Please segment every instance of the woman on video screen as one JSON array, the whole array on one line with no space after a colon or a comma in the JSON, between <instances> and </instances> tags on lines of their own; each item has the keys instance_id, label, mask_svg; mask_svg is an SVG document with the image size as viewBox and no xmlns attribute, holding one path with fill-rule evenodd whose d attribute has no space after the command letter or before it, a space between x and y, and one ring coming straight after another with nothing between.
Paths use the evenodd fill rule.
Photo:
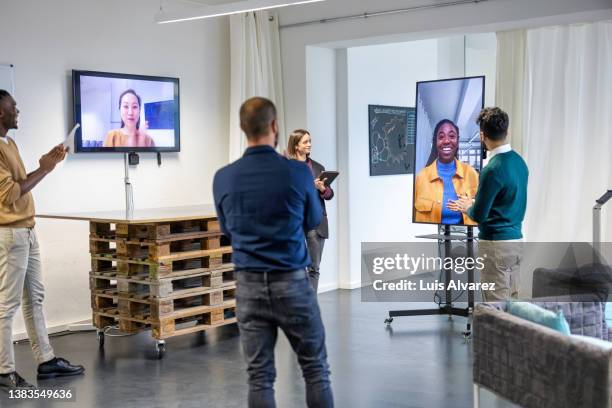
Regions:
<instances>
[{"instance_id":1,"label":"woman on video screen","mask_svg":"<svg viewBox=\"0 0 612 408\"><path fill-rule=\"evenodd\" d=\"M473 198L476 193L478 185L478 174L474 168L469 165L458 160L459 136L459 128L454 122L448 119L443 119L436 125L433 135L431 153L426 165L416 176L415 187L415 213L414 222L433 223L448 225L462 224L471 225L477 224L466 215L452 210L447 207L449 201L455 201L459 196Z\"/></svg>"},{"instance_id":2,"label":"woman on video screen","mask_svg":"<svg viewBox=\"0 0 612 408\"><path fill-rule=\"evenodd\" d=\"M147 126L146 121L142 127L140 121L141 98L134 90L128 89L121 94L119 98L119 107L121 119L121 128L110 130L107 134L103 146L106 147L154 147L153 139L147 134Z\"/></svg>"}]
</instances>

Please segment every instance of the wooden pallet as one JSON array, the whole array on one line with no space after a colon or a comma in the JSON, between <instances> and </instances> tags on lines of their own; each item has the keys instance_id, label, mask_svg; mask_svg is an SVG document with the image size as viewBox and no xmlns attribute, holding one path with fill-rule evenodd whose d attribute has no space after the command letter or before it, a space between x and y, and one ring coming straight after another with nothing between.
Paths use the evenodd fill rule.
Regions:
<instances>
[{"instance_id":1,"label":"wooden pallet","mask_svg":"<svg viewBox=\"0 0 612 408\"><path fill-rule=\"evenodd\" d=\"M91 260L92 271L98 273L98 274L117 273L117 264L116 259L111 256L106 257L103 253L99 255L92 255Z\"/></svg>"},{"instance_id":2,"label":"wooden pallet","mask_svg":"<svg viewBox=\"0 0 612 408\"><path fill-rule=\"evenodd\" d=\"M118 293L132 297L144 298L155 297L167 297L173 295L181 295L201 292L202 289L210 289L224 287L231 285L235 285L235 273L233 268L229 268L210 271L200 272L193 274L178 276L156 280L149 279L147 275L125 278L119 277L117 281Z\"/></svg>"},{"instance_id":3,"label":"wooden pallet","mask_svg":"<svg viewBox=\"0 0 612 408\"><path fill-rule=\"evenodd\" d=\"M113 314L114 315L119 314L118 298L118 294L116 293L91 293L91 303L92 311L99 313Z\"/></svg>"},{"instance_id":4,"label":"wooden pallet","mask_svg":"<svg viewBox=\"0 0 612 408\"><path fill-rule=\"evenodd\" d=\"M204 234L211 234L207 232L192 234L167 241L147 241L117 240L117 257L124 258L157 261L169 256L179 256L186 253L198 251L219 249L222 248L226 251L231 252L231 247L227 238L220 236L217 232L213 235L201 236ZM112 252L112 247L108 249Z\"/></svg>"},{"instance_id":5,"label":"wooden pallet","mask_svg":"<svg viewBox=\"0 0 612 408\"><path fill-rule=\"evenodd\" d=\"M101 330L110 326L113 326L117 324L118 309L116 314L94 311L92 311L92 322L93 326Z\"/></svg>"},{"instance_id":6,"label":"wooden pallet","mask_svg":"<svg viewBox=\"0 0 612 408\"><path fill-rule=\"evenodd\" d=\"M131 224L119 222L90 222L90 248L92 268L90 274L91 301L94 325L99 329L116 324L122 332L135 333L145 330L152 330L153 337L159 340L236 322L235 311L235 300L236 286L234 266L231 262L232 249L229 240L222 234L218 220L212 216L200 219L177 221L164 221L141 224Z\"/></svg>"},{"instance_id":7,"label":"wooden pallet","mask_svg":"<svg viewBox=\"0 0 612 408\"><path fill-rule=\"evenodd\" d=\"M143 299L119 296L116 303L121 317L135 317L142 320L149 320L152 322L171 315L177 312L183 312L206 306L212 307L216 306L220 306L224 303L235 299L235 286L216 289L202 289L199 293L181 294L183 295L174 294L170 297L164 298L155 298Z\"/></svg>"},{"instance_id":8,"label":"wooden pallet","mask_svg":"<svg viewBox=\"0 0 612 408\"><path fill-rule=\"evenodd\" d=\"M110 238L106 238L94 236L90 236L90 253L95 255L112 254L120 258L144 259L157 260L160 256L164 256L191 251L214 249L225 247L229 249L231 246L229 240L219 232L215 232L203 231L204 232L174 234L168 238L156 240L140 239Z\"/></svg>"},{"instance_id":9,"label":"wooden pallet","mask_svg":"<svg viewBox=\"0 0 612 408\"><path fill-rule=\"evenodd\" d=\"M157 339L164 339L172 337L196 332L237 322L236 315L235 300L231 300L223 303L221 307L204 306L183 311L176 312L171 315L161 318L157 321L152 321L151 325L153 337Z\"/></svg>"},{"instance_id":10,"label":"wooden pallet","mask_svg":"<svg viewBox=\"0 0 612 408\"><path fill-rule=\"evenodd\" d=\"M117 293L118 289L117 287L116 272L99 272L98 274L90 273L90 289L92 294L110 294Z\"/></svg>"},{"instance_id":11,"label":"wooden pallet","mask_svg":"<svg viewBox=\"0 0 612 408\"><path fill-rule=\"evenodd\" d=\"M109 326L118 325L120 331L127 333L137 333L151 328L153 337L160 340L176 336L193 333L237 322L235 315L235 300L225 301L221 306L203 306L176 312L158 319L134 317L128 317L120 316L118 310L111 310L100 312L93 312L93 319L94 326L101 329Z\"/></svg>"},{"instance_id":12,"label":"wooden pallet","mask_svg":"<svg viewBox=\"0 0 612 408\"><path fill-rule=\"evenodd\" d=\"M113 294L118 294L125 297L132 297L142 299L153 297L159 298L200 292L207 289L223 288L235 285L235 272L232 266L211 271L206 271L164 278L157 280L150 279L147 274L125 277L114 272L90 272L90 287L92 293Z\"/></svg>"},{"instance_id":13,"label":"wooden pallet","mask_svg":"<svg viewBox=\"0 0 612 408\"><path fill-rule=\"evenodd\" d=\"M98 255L109 254L116 255L117 251L116 246L116 240L111 238L90 237L90 253L93 255Z\"/></svg>"},{"instance_id":14,"label":"wooden pallet","mask_svg":"<svg viewBox=\"0 0 612 408\"><path fill-rule=\"evenodd\" d=\"M133 224L110 222L90 222L90 237L106 238L113 239L120 237L125 238L151 239L155 240L162 239L170 239L185 234L201 232L220 233L220 224L216 218L205 218L183 221L174 221L153 223Z\"/></svg>"},{"instance_id":15,"label":"wooden pallet","mask_svg":"<svg viewBox=\"0 0 612 408\"><path fill-rule=\"evenodd\" d=\"M156 279L169 276L175 276L193 273L200 271L211 271L231 264L231 247L222 247L222 248L183 252L164 256L159 256L157 260L141 260L125 258L119 258L110 254L98 254L92 255L92 271L97 272L104 272L116 270L118 275L129 276L148 274L151 279Z\"/></svg>"},{"instance_id":16,"label":"wooden pallet","mask_svg":"<svg viewBox=\"0 0 612 408\"><path fill-rule=\"evenodd\" d=\"M110 239L114 239L116 236L116 230L112 228L116 225L112 223L102 223L90 222L90 237L94 237Z\"/></svg>"}]
</instances>

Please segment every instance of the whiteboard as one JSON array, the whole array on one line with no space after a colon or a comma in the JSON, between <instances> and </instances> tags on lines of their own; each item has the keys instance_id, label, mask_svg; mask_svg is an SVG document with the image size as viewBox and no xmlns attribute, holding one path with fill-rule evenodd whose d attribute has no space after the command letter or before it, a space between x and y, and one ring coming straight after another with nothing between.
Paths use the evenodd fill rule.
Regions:
<instances>
[{"instance_id":1,"label":"whiteboard","mask_svg":"<svg viewBox=\"0 0 612 408\"><path fill-rule=\"evenodd\" d=\"M11 64L0 64L0 89L3 89L14 95L14 66Z\"/></svg>"}]
</instances>

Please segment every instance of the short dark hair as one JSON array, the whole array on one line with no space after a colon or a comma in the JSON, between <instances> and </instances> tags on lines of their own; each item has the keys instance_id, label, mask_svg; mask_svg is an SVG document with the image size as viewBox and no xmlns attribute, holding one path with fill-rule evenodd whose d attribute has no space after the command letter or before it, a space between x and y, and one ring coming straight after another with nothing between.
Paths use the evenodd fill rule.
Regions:
<instances>
[{"instance_id":1,"label":"short dark hair","mask_svg":"<svg viewBox=\"0 0 612 408\"><path fill-rule=\"evenodd\" d=\"M271 124L277 117L276 107L270 100L260 97L255 97L249 99L243 103L240 109L240 124L241 128L245 133L249 139L256 140L265 135L269 130Z\"/></svg>"},{"instance_id":2,"label":"short dark hair","mask_svg":"<svg viewBox=\"0 0 612 408\"><path fill-rule=\"evenodd\" d=\"M480 127L480 129L488 139L495 141L500 141L506 138L508 132L509 122L509 118L506 112L497 107L488 107L481 110L476 122Z\"/></svg>"},{"instance_id":3,"label":"short dark hair","mask_svg":"<svg viewBox=\"0 0 612 408\"><path fill-rule=\"evenodd\" d=\"M9 97L12 95L9 92L3 89L0 89L0 100L1 100L7 97Z\"/></svg>"}]
</instances>

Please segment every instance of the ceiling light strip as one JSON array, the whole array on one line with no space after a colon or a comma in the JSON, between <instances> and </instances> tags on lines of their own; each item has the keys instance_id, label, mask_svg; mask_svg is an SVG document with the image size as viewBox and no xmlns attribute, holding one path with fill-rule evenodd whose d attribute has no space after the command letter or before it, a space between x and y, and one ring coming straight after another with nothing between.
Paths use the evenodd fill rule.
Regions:
<instances>
[{"instance_id":1,"label":"ceiling light strip","mask_svg":"<svg viewBox=\"0 0 612 408\"><path fill-rule=\"evenodd\" d=\"M332 23L336 22L347 21L358 19L364 19L374 17L411 12L459 5L480 3L490 0L457 0L448 2L416 6L370 13L366 12L365 13L339 17L315 20L297 23L282 25L279 27L282 29L299 27L316 24Z\"/></svg>"},{"instance_id":2,"label":"ceiling light strip","mask_svg":"<svg viewBox=\"0 0 612 408\"><path fill-rule=\"evenodd\" d=\"M246 13L256 11L317 2L326 0L322 0L278 1L243 1L213 6L207 6L197 11L170 13L161 12L156 14L155 21L160 24L198 20L199 19L211 18L241 13ZM237 3L240 6L236 7Z\"/></svg>"}]
</instances>

